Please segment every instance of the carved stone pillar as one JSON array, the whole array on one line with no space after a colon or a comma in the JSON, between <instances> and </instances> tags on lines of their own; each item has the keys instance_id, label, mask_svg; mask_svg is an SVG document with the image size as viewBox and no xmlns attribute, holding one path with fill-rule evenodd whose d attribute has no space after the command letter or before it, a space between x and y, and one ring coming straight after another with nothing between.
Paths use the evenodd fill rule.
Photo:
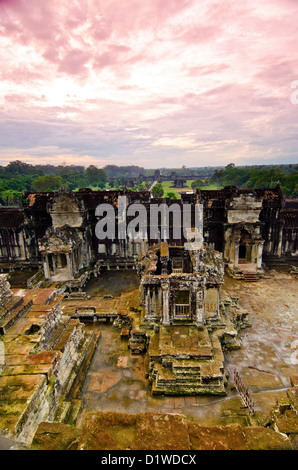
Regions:
<instances>
[{"instance_id":1,"label":"carved stone pillar","mask_svg":"<svg viewBox=\"0 0 298 470\"><path fill-rule=\"evenodd\" d=\"M282 248L283 234L283 227L282 224L279 230L279 237L278 242L277 255L280 256L281 256L282 252Z\"/></svg>"},{"instance_id":2,"label":"carved stone pillar","mask_svg":"<svg viewBox=\"0 0 298 470\"><path fill-rule=\"evenodd\" d=\"M239 263L239 244L238 239L236 242L234 239L234 267L237 267Z\"/></svg>"},{"instance_id":3,"label":"carved stone pillar","mask_svg":"<svg viewBox=\"0 0 298 470\"><path fill-rule=\"evenodd\" d=\"M165 325L169 325L170 323L169 303L169 286L166 282L166 284L162 284L163 294L163 306L162 319L162 323Z\"/></svg>"},{"instance_id":4,"label":"carved stone pillar","mask_svg":"<svg viewBox=\"0 0 298 470\"><path fill-rule=\"evenodd\" d=\"M71 253L67 253L66 256L67 263L67 267L69 275L69 279L73 279L73 271L72 262Z\"/></svg>"},{"instance_id":5,"label":"carved stone pillar","mask_svg":"<svg viewBox=\"0 0 298 470\"><path fill-rule=\"evenodd\" d=\"M196 302L196 322L198 326L203 325L204 323L204 302L203 304L204 298L204 292L203 290L199 290L197 291Z\"/></svg>"},{"instance_id":6,"label":"carved stone pillar","mask_svg":"<svg viewBox=\"0 0 298 470\"><path fill-rule=\"evenodd\" d=\"M50 272L48 256L46 253L43 258L43 267L45 279L50 279L51 275Z\"/></svg>"},{"instance_id":7,"label":"carved stone pillar","mask_svg":"<svg viewBox=\"0 0 298 470\"><path fill-rule=\"evenodd\" d=\"M257 246L257 268L260 269L262 268L262 263L263 247L263 243L265 242L260 242Z\"/></svg>"},{"instance_id":8,"label":"carved stone pillar","mask_svg":"<svg viewBox=\"0 0 298 470\"><path fill-rule=\"evenodd\" d=\"M150 289L147 285L145 288L145 316L150 315Z\"/></svg>"}]
</instances>

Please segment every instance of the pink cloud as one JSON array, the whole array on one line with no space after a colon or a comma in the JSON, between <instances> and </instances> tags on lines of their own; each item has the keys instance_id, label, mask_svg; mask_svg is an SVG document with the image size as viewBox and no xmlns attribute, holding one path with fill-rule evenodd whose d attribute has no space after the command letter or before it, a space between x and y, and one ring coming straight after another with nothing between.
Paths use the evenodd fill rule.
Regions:
<instances>
[{"instance_id":1,"label":"pink cloud","mask_svg":"<svg viewBox=\"0 0 298 470\"><path fill-rule=\"evenodd\" d=\"M210 26L198 25L190 28L185 32L179 36L178 36L180 40L182 40L186 42L195 43L195 44L204 43L212 40L219 36L221 32L221 28L217 26Z\"/></svg>"},{"instance_id":2,"label":"pink cloud","mask_svg":"<svg viewBox=\"0 0 298 470\"><path fill-rule=\"evenodd\" d=\"M214 64L206 66L203 66L191 67L186 70L187 75L192 76L204 75L208 75L217 74L226 70L229 69L229 65L224 63L222 64Z\"/></svg>"},{"instance_id":3,"label":"pink cloud","mask_svg":"<svg viewBox=\"0 0 298 470\"><path fill-rule=\"evenodd\" d=\"M82 73L84 67L89 60L89 55L78 49L72 49L68 51L60 61L58 69L59 72L64 72L68 74L78 74Z\"/></svg>"},{"instance_id":4,"label":"pink cloud","mask_svg":"<svg viewBox=\"0 0 298 470\"><path fill-rule=\"evenodd\" d=\"M174 143L174 133L180 134L179 141L185 142L182 133L195 135L194 142L220 142L237 140L241 155L243 146L248 145L257 153L257 148L273 147L274 142L283 142L280 152L290 152L297 127L297 108L290 103L290 82L298 78L297 27L296 23L298 4L297 0L242 0L151 0L147 2L136 0L105 0L101 2L94 0L72 2L29 0L0 0L0 91L3 96L1 112L10 118L11 140L19 138L19 143L40 138L36 122L41 119L45 123L44 139L60 139L59 144L62 148L74 145L72 132L78 121L81 127L76 136L76 145L88 147L94 141L94 147L88 149L89 155L102 149L107 157L123 154L151 151L145 139L137 138L137 133L127 133L126 128L139 128L141 135L154 136L154 142L163 142L163 132L170 134ZM52 130L48 138L48 127L59 128L59 135ZM2 138L2 145L8 142L5 133ZM91 134L84 138L86 128ZM160 165L160 158L156 157L156 164ZM98 122L102 131L98 134ZM68 85L68 94L63 93Z\"/></svg>"}]
</instances>

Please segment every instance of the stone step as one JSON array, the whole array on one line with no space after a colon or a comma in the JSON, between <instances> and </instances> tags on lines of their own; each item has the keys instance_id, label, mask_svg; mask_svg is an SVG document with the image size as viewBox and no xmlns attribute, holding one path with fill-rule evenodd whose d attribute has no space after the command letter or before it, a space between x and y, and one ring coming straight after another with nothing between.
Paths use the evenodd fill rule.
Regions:
<instances>
[{"instance_id":1,"label":"stone step","mask_svg":"<svg viewBox=\"0 0 298 470\"><path fill-rule=\"evenodd\" d=\"M247 282L255 282L259 280L257 279L259 279L257 275L253 273L243 273L243 279Z\"/></svg>"},{"instance_id":2,"label":"stone step","mask_svg":"<svg viewBox=\"0 0 298 470\"><path fill-rule=\"evenodd\" d=\"M163 386L158 386L154 383L152 386L152 395L170 395L174 396L191 395L209 394L220 395L222 396L227 394L223 383L217 385L201 384L191 384L187 385L183 384L180 388L179 384L170 385L162 387Z\"/></svg>"},{"instance_id":3,"label":"stone step","mask_svg":"<svg viewBox=\"0 0 298 470\"><path fill-rule=\"evenodd\" d=\"M80 348L80 358L78 359L76 367L73 371L69 379L69 382L66 388L65 395L71 398L72 400L80 397L81 389L83 383L86 376L87 371L96 348L100 335L91 331L86 333L85 334L85 339L83 343Z\"/></svg>"},{"instance_id":4,"label":"stone step","mask_svg":"<svg viewBox=\"0 0 298 470\"><path fill-rule=\"evenodd\" d=\"M70 412L68 416L67 423L65 424L74 425L75 425L77 421L83 407L83 401L78 399L74 399L71 403L71 407Z\"/></svg>"},{"instance_id":5,"label":"stone step","mask_svg":"<svg viewBox=\"0 0 298 470\"><path fill-rule=\"evenodd\" d=\"M27 303L23 304L23 298L19 304L18 302L18 306L15 308L2 319L0 323L0 335L6 334L8 330L15 324L17 320L26 314L29 309L33 304L33 301L31 300Z\"/></svg>"},{"instance_id":6,"label":"stone step","mask_svg":"<svg viewBox=\"0 0 298 470\"><path fill-rule=\"evenodd\" d=\"M71 408L71 402L67 401L64 401L60 406L58 411L56 415L54 420L55 422L66 423L68 422L68 418L70 414Z\"/></svg>"},{"instance_id":7,"label":"stone step","mask_svg":"<svg viewBox=\"0 0 298 470\"><path fill-rule=\"evenodd\" d=\"M68 341L70 337L73 333L80 323L79 320L71 320L65 328L61 335L60 336L55 346L54 350L58 350L62 352L63 352Z\"/></svg>"},{"instance_id":8,"label":"stone step","mask_svg":"<svg viewBox=\"0 0 298 470\"><path fill-rule=\"evenodd\" d=\"M21 305L24 303L24 298L19 296L12 296L10 293L10 296L1 296L0 298L1 302L0 309L0 319L1 321L8 317L11 313Z\"/></svg>"},{"instance_id":9,"label":"stone step","mask_svg":"<svg viewBox=\"0 0 298 470\"><path fill-rule=\"evenodd\" d=\"M50 350L56 350L57 348L58 343L62 337L62 336L71 320L71 318L67 316L68 317L65 316L58 326L52 333L52 334L47 343L47 349Z\"/></svg>"}]
</instances>

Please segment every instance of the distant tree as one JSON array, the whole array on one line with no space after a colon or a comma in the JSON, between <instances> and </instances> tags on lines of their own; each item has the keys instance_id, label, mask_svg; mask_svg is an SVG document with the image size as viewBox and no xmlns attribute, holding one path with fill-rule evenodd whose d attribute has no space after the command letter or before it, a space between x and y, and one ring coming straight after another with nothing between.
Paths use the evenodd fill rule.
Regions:
<instances>
[{"instance_id":1,"label":"distant tree","mask_svg":"<svg viewBox=\"0 0 298 470\"><path fill-rule=\"evenodd\" d=\"M44 192L55 191L61 188L63 184L61 176L50 174L48 175L40 176L32 183L32 187L34 191L40 192Z\"/></svg>"},{"instance_id":2,"label":"distant tree","mask_svg":"<svg viewBox=\"0 0 298 470\"><path fill-rule=\"evenodd\" d=\"M199 179L195 179L197 180L194 180L191 184L192 189L197 189L203 186L205 185L203 184L205 184L203 180Z\"/></svg>"},{"instance_id":3,"label":"distant tree","mask_svg":"<svg viewBox=\"0 0 298 470\"><path fill-rule=\"evenodd\" d=\"M224 169L219 169L221 170L216 169L213 174L210 180L212 182L216 182L219 186L221 183L221 181L224 175Z\"/></svg>"},{"instance_id":4,"label":"distant tree","mask_svg":"<svg viewBox=\"0 0 298 470\"><path fill-rule=\"evenodd\" d=\"M231 169L235 167L235 164L233 163L228 164L225 168L225 170L227 170Z\"/></svg>"},{"instance_id":5,"label":"distant tree","mask_svg":"<svg viewBox=\"0 0 298 470\"><path fill-rule=\"evenodd\" d=\"M100 169L93 165L90 165L86 170L86 174L89 184L95 186L100 187L104 187L107 181L107 177L105 171L102 169Z\"/></svg>"},{"instance_id":6,"label":"distant tree","mask_svg":"<svg viewBox=\"0 0 298 470\"><path fill-rule=\"evenodd\" d=\"M21 192L9 189L10 190L5 190L0 193L0 198L3 204L6 205L12 205L17 203L20 199L22 194Z\"/></svg>"},{"instance_id":7,"label":"distant tree","mask_svg":"<svg viewBox=\"0 0 298 470\"><path fill-rule=\"evenodd\" d=\"M178 195L176 193L172 192L168 192L167 195L168 198L171 199L175 200L179 199Z\"/></svg>"},{"instance_id":8,"label":"distant tree","mask_svg":"<svg viewBox=\"0 0 298 470\"><path fill-rule=\"evenodd\" d=\"M6 167L6 171L10 172L8 173L25 174L30 174L32 171L34 167L30 164L17 160L16 161L10 162Z\"/></svg>"},{"instance_id":9,"label":"distant tree","mask_svg":"<svg viewBox=\"0 0 298 470\"><path fill-rule=\"evenodd\" d=\"M156 198L162 198L164 191L162 185L159 183L157 183L151 190L152 195Z\"/></svg>"}]
</instances>

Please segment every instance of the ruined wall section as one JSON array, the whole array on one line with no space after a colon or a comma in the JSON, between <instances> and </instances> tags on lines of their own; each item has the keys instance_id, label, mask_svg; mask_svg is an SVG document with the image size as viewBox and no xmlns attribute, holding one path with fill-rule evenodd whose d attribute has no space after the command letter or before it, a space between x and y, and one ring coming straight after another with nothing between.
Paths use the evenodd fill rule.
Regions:
<instances>
[{"instance_id":1,"label":"ruined wall section","mask_svg":"<svg viewBox=\"0 0 298 470\"><path fill-rule=\"evenodd\" d=\"M74 193L27 193L24 198L22 212L24 216L24 244L28 259L35 260L41 259L38 250L38 240L45 236L46 230L53 225L59 227L66 223L80 231L84 253L82 257L93 261L114 259L133 260L136 255L145 250L150 246L160 242L159 238L150 240L150 225L149 210L151 204L174 203L166 198L162 200L151 198L149 191L135 192L127 190L121 191L94 191L84 188ZM255 226L255 235L264 240L264 256L290 256L297 251L297 206L289 210L284 208L284 201L280 186L274 188L254 190L229 187L218 190L198 190L196 194L186 194L181 196L181 201L174 201L182 210L183 204L191 204L192 226L194 222L194 207L196 203L202 203L204 207L204 239L209 248L214 249L223 253L227 250L227 238L233 238L232 227L248 229ZM116 230L115 240L98 240L95 231L98 219L95 215L96 207L100 204L110 204L114 207L117 221L118 211L118 196L126 196L128 205L135 203L145 205L147 213L147 241L141 243L127 239L120 241ZM11 231L8 239L5 234L2 245L12 249L15 242ZM169 228L171 234L173 227L173 217L170 213ZM179 241L169 238L169 242L177 245ZM17 243L22 251L22 242L20 238ZM182 235L180 242L181 246L186 241ZM235 255L231 252L231 258Z\"/></svg>"},{"instance_id":2,"label":"ruined wall section","mask_svg":"<svg viewBox=\"0 0 298 470\"><path fill-rule=\"evenodd\" d=\"M84 325L77 320L73 320L68 316L63 316L60 307L62 296L57 294L56 289L36 289L24 291L24 301L28 307L23 313L21 319L9 325L8 331L1 338L5 347L5 363L0 374L0 390L2 413L0 413L0 430L10 437L14 437L19 441L30 443L37 427L42 420L53 421L66 406L70 407L71 403L67 401L69 392L82 365L95 346L96 340L94 333L85 333ZM1 275L0 280L0 299L8 308L15 296L12 296L6 275Z\"/></svg>"},{"instance_id":3,"label":"ruined wall section","mask_svg":"<svg viewBox=\"0 0 298 470\"><path fill-rule=\"evenodd\" d=\"M75 195L72 193L61 194L59 192L48 209L52 219L52 226L55 228L60 228L67 225L73 228L77 228L83 226L84 216L84 207L82 201L77 201Z\"/></svg>"},{"instance_id":4,"label":"ruined wall section","mask_svg":"<svg viewBox=\"0 0 298 470\"><path fill-rule=\"evenodd\" d=\"M1 207L0 210L0 262L7 262L13 264L24 261L24 262L29 260L32 253L32 237L27 227L23 212L18 208ZM34 248L33 253L34 255Z\"/></svg>"}]
</instances>

